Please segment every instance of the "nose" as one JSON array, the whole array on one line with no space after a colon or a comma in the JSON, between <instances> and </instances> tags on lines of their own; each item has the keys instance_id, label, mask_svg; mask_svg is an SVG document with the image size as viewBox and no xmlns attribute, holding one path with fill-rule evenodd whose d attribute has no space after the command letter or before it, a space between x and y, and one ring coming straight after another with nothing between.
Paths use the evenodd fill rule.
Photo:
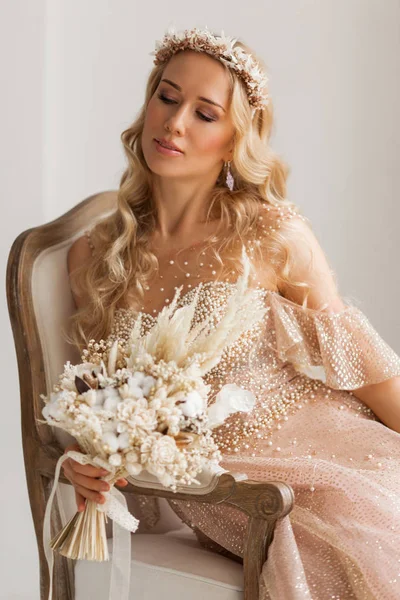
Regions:
<instances>
[{"instance_id":1,"label":"nose","mask_svg":"<svg viewBox=\"0 0 400 600\"><path fill-rule=\"evenodd\" d=\"M165 123L165 129L170 132L172 132L177 135L182 135L185 129L184 120L185 111L183 107L180 109L175 110L175 112L171 113L169 117Z\"/></svg>"}]
</instances>

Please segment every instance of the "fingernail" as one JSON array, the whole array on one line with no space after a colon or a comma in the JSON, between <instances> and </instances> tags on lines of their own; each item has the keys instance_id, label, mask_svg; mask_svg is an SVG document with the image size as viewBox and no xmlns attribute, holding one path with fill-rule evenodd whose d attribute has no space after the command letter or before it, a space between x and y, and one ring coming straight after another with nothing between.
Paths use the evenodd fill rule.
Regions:
<instances>
[{"instance_id":1,"label":"fingernail","mask_svg":"<svg viewBox=\"0 0 400 600\"><path fill-rule=\"evenodd\" d=\"M101 469L101 475L105 475L109 473L107 470L103 469Z\"/></svg>"}]
</instances>

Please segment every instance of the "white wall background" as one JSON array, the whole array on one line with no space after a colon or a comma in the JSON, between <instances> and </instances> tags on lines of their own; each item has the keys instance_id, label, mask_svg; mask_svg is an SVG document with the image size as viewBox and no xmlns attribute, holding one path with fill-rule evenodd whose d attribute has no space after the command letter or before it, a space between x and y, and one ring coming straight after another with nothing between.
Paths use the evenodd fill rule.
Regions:
<instances>
[{"instance_id":1,"label":"white wall background","mask_svg":"<svg viewBox=\"0 0 400 600\"><path fill-rule=\"evenodd\" d=\"M0 96L2 213L0 245L3 282L10 245L21 231L55 218L92 193L117 187L124 164L119 135L135 116L143 100L145 83L152 64L151 52L171 21L179 28L205 25L245 39L265 60L269 68L270 86L276 117L273 146L290 164L289 194L311 221L337 275L342 294L356 299L382 337L400 354L400 324L398 300L400 293L398 228L400 217L399 193L400 153L400 0L300 0L217 3L205 0L193 19L195 5L179 0L147 4L126 0L0 0L0 28L2 91ZM15 352L4 292L1 314L4 423L0 452L7 462L2 469L0 599L39 599L37 553L25 481L20 434L19 391Z\"/></svg>"}]
</instances>

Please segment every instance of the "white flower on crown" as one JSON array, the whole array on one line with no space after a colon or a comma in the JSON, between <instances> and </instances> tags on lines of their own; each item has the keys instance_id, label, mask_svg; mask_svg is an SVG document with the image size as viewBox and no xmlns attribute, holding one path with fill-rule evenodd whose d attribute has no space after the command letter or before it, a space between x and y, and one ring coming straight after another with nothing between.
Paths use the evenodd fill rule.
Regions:
<instances>
[{"instance_id":1,"label":"white flower on crown","mask_svg":"<svg viewBox=\"0 0 400 600\"><path fill-rule=\"evenodd\" d=\"M247 89L249 102L253 109L253 114L256 109L264 110L268 104L269 98L266 88L268 77L262 73L252 55L245 52L243 48L234 46L238 39L226 36L223 30L217 38L207 27L201 30L197 28L176 32L174 26L169 26L162 41L156 41L155 50L149 54L154 57L154 63L159 64L165 62L176 52L183 49L191 49L205 52L215 57L238 74Z\"/></svg>"}]
</instances>

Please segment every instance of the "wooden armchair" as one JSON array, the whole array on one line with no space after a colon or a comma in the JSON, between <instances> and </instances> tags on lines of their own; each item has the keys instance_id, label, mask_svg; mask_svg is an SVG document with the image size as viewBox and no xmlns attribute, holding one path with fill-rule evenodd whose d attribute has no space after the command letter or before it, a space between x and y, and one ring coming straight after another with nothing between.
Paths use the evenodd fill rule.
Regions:
<instances>
[{"instance_id":1,"label":"wooden armchair","mask_svg":"<svg viewBox=\"0 0 400 600\"><path fill-rule=\"evenodd\" d=\"M59 430L54 431L46 425L39 425L35 419L41 418L42 401L39 394L48 394L68 358L72 363L81 361L77 350L63 340L60 331L75 307L70 290L66 260L67 251L72 243L97 221L116 210L117 195L114 190L91 196L54 221L22 232L15 240L9 254L7 270L7 294L9 314L13 331L19 371L23 449L30 502L39 551L41 599L47 599L49 582L47 565L42 544L42 532L45 507L54 474L56 462L71 438ZM147 582L141 593L133 593L132 597L149 600L157 598L161 588L167 598L180 596L178 589L180 576L185 581L193 575L182 567L182 560L177 557L177 564L165 570L161 566L158 577L147 577L143 548L150 543L153 566L157 567L157 555L155 549L162 546L164 555L168 554L170 560L180 552L200 569L196 579L206 581L208 598L257 600L260 573L272 540L276 521L289 513L293 506L294 496L292 488L283 482L260 482L236 479L231 474L225 473L216 478L212 490L203 495L174 493L166 489L147 488L130 485L123 490L125 494L157 495L164 512L169 503L165 499L187 499L213 504L225 503L237 507L248 515L248 528L244 556L236 562L201 547L192 531L185 525L184 530L178 528L178 517L169 527L180 535L169 535L168 527L156 535L134 533L132 537L133 557L139 557L143 561L134 565L140 580ZM82 587L82 570L87 569L88 577L95 578L107 569L107 563L94 563L79 560L80 590L75 584L76 562L56 554L54 569L54 599L59 600L90 597ZM73 488L62 476L61 493L53 508L52 536L63 526L68 504L71 515L76 511ZM160 573L167 571L174 574L173 582L163 580ZM205 591L200 589L191 598L203 597ZM102 597L107 598L107 586L103 586ZM226 584L235 578L235 586ZM222 577L222 585L218 578L216 572ZM210 565L215 565L211 575Z\"/></svg>"}]
</instances>

